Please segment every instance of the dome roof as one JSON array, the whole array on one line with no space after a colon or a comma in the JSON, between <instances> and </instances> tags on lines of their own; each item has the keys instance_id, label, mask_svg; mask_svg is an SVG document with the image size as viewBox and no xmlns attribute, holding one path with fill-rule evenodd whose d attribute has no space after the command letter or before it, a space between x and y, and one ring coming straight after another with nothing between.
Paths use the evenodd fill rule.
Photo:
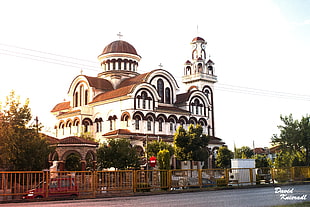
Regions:
<instances>
[{"instance_id":1,"label":"dome roof","mask_svg":"<svg viewBox=\"0 0 310 207\"><path fill-rule=\"evenodd\" d=\"M110 53L127 53L136 55L140 56L137 53L136 49L130 44L128 42L121 40L117 40L107 45L104 49L101 55L102 55Z\"/></svg>"},{"instance_id":2,"label":"dome roof","mask_svg":"<svg viewBox=\"0 0 310 207\"><path fill-rule=\"evenodd\" d=\"M201 41L205 42L206 41L202 38L200 37L195 37L192 41L192 42Z\"/></svg>"}]
</instances>

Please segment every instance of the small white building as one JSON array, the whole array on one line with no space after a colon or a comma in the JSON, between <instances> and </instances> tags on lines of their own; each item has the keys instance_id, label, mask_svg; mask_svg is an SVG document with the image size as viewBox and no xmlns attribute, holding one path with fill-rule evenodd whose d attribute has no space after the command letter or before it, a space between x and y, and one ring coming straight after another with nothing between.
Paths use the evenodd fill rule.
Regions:
<instances>
[{"instance_id":1,"label":"small white building","mask_svg":"<svg viewBox=\"0 0 310 207\"><path fill-rule=\"evenodd\" d=\"M232 183L234 185L251 185L251 184L255 185L256 183L256 174L255 163L255 159L231 159L231 170L229 174L229 179L231 184Z\"/></svg>"}]
</instances>

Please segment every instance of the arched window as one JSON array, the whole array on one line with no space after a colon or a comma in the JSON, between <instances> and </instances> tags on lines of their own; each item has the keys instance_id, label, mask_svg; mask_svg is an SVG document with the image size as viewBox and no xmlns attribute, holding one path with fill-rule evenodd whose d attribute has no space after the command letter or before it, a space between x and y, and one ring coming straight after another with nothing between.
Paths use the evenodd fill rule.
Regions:
<instances>
[{"instance_id":1,"label":"arched window","mask_svg":"<svg viewBox=\"0 0 310 207\"><path fill-rule=\"evenodd\" d=\"M83 103L82 102L82 97L84 88L82 84L80 87L80 94L79 92L80 96L79 100L79 104L81 107Z\"/></svg>"},{"instance_id":2,"label":"arched window","mask_svg":"<svg viewBox=\"0 0 310 207\"><path fill-rule=\"evenodd\" d=\"M74 119L73 125L76 129L76 133L79 133L79 121L77 118L75 121Z\"/></svg>"},{"instance_id":3,"label":"arched window","mask_svg":"<svg viewBox=\"0 0 310 207\"><path fill-rule=\"evenodd\" d=\"M145 109L146 107L146 102L147 96L146 92L142 92L141 96L142 98L142 108Z\"/></svg>"},{"instance_id":4,"label":"arched window","mask_svg":"<svg viewBox=\"0 0 310 207\"><path fill-rule=\"evenodd\" d=\"M127 70L127 62L125 60L124 65L124 70Z\"/></svg>"},{"instance_id":5,"label":"arched window","mask_svg":"<svg viewBox=\"0 0 310 207\"><path fill-rule=\"evenodd\" d=\"M152 121L153 121L151 117L150 116L147 120L147 130L150 131L152 130Z\"/></svg>"},{"instance_id":6,"label":"arched window","mask_svg":"<svg viewBox=\"0 0 310 207\"><path fill-rule=\"evenodd\" d=\"M97 132L102 132L102 118L97 118L95 119L96 127L96 132L99 133Z\"/></svg>"},{"instance_id":7,"label":"arched window","mask_svg":"<svg viewBox=\"0 0 310 207\"><path fill-rule=\"evenodd\" d=\"M141 118L137 117L135 119L135 129L138 130L139 130L139 125L140 121L139 123L140 119Z\"/></svg>"},{"instance_id":8,"label":"arched window","mask_svg":"<svg viewBox=\"0 0 310 207\"><path fill-rule=\"evenodd\" d=\"M75 92L74 97L74 107L78 107L78 103L79 97L78 96L78 92Z\"/></svg>"},{"instance_id":9,"label":"arched window","mask_svg":"<svg viewBox=\"0 0 310 207\"><path fill-rule=\"evenodd\" d=\"M71 121L67 122L67 123L66 127L69 128L69 133L71 136L72 130L72 122Z\"/></svg>"},{"instance_id":10,"label":"arched window","mask_svg":"<svg viewBox=\"0 0 310 207\"><path fill-rule=\"evenodd\" d=\"M137 96L137 101L138 105L137 108L140 108L140 102L141 96L139 96L141 95Z\"/></svg>"},{"instance_id":11,"label":"arched window","mask_svg":"<svg viewBox=\"0 0 310 207\"><path fill-rule=\"evenodd\" d=\"M212 66L208 66L208 73L212 75L213 75L213 67Z\"/></svg>"},{"instance_id":12,"label":"arched window","mask_svg":"<svg viewBox=\"0 0 310 207\"><path fill-rule=\"evenodd\" d=\"M116 63L114 59L112 63L113 63L113 70L116 70Z\"/></svg>"},{"instance_id":13,"label":"arched window","mask_svg":"<svg viewBox=\"0 0 310 207\"><path fill-rule=\"evenodd\" d=\"M62 135L64 135L64 126L65 126L63 122L62 122L59 127L59 129L63 130L62 131Z\"/></svg>"},{"instance_id":14,"label":"arched window","mask_svg":"<svg viewBox=\"0 0 310 207\"><path fill-rule=\"evenodd\" d=\"M88 90L85 90L85 98L84 96L85 100L85 105L89 104L88 103Z\"/></svg>"},{"instance_id":15,"label":"arched window","mask_svg":"<svg viewBox=\"0 0 310 207\"><path fill-rule=\"evenodd\" d=\"M172 132L174 128L174 122L172 121L170 121L170 131Z\"/></svg>"},{"instance_id":16,"label":"arched window","mask_svg":"<svg viewBox=\"0 0 310 207\"><path fill-rule=\"evenodd\" d=\"M163 119L160 118L158 121L159 125L159 131L162 132L163 130Z\"/></svg>"},{"instance_id":17,"label":"arched window","mask_svg":"<svg viewBox=\"0 0 310 207\"><path fill-rule=\"evenodd\" d=\"M111 119L109 120L110 124L110 130L113 130L113 120Z\"/></svg>"},{"instance_id":18,"label":"arched window","mask_svg":"<svg viewBox=\"0 0 310 207\"><path fill-rule=\"evenodd\" d=\"M199 114L199 104L200 106L199 101L197 98L194 102L195 110L195 114Z\"/></svg>"},{"instance_id":19,"label":"arched window","mask_svg":"<svg viewBox=\"0 0 310 207\"><path fill-rule=\"evenodd\" d=\"M118 70L121 70L121 63L122 63L120 58L118 61Z\"/></svg>"},{"instance_id":20,"label":"arched window","mask_svg":"<svg viewBox=\"0 0 310 207\"><path fill-rule=\"evenodd\" d=\"M124 118L124 120L126 123L126 127L129 127L129 116L126 115Z\"/></svg>"},{"instance_id":21,"label":"arched window","mask_svg":"<svg viewBox=\"0 0 310 207\"><path fill-rule=\"evenodd\" d=\"M171 103L170 88L167 87L165 90L165 102L166 104L170 104Z\"/></svg>"},{"instance_id":22,"label":"arched window","mask_svg":"<svg viewBox=\"0 0 310 207\"><path fill-rule=\"evenodd\" d=\"M92 122L89 118L85 118L82 122L82 123L84 127L84 131L85 133L90 131L90 127L93 123Z\"/></svg>"},{"instance_id":23,"label":"arched window","mask_svg":"<svg viewBox=\"0 0 310 207\"><path fill-rule=\"evenodd\" d=\"M164 83L162 79L158 79L157 83L157 87L158 93L161 99L160 102L163 103L164 103Z\"/></svg>"},{"instance_id":24,"label":"arched window","mask_svg":"<svg viewBox=\"0 0 310 207\"><path fill-rule=\"evenodd\" d=\"M198 72L200 73L204 72L202 70L202 64L200 62L198 65Z\"/></svg>"}]
</instances>

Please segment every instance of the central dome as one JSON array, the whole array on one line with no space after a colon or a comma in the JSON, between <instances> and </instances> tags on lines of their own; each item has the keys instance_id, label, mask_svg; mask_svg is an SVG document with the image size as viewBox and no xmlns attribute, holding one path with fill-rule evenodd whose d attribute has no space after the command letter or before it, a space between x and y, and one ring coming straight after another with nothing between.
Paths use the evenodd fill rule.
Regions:
<instances>
[{"instance_id":1,"label":"central dome","mask_svg":"<svg viewBox=\"0 0 310 207\"><path fill-rule=\"evenodd\" d=\"M127 53L139 56L137 53L136 49L130 44L127 42L122 40L118 40L111 43L105 47L101 55L107 54L110 53Z\"/></svg>"}]
</instances>

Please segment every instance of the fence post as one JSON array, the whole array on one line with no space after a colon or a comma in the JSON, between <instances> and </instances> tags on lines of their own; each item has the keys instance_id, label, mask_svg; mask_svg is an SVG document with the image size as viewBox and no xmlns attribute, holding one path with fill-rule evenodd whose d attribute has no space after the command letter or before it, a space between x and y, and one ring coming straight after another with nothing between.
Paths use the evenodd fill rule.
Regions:
<instances>
[{"instance_id":1,"label":"fence post","mask_svg":"<svg viewBox=\"0 0 310 207\"><path fill-rule=\"evenodd\" d=\"M167 180L168 178L168 191L170 191L172 187L172 171L170 170L168 170L167 174L168 172Z\"/></svg>"},{"instance_id":2,"label":"fence post","mask_svg":"<svg viewBox=\"0 0 310 207\"><path fill-rule=\"evenodd\" d=\"M137 184L137 170L133 170L133 182L132 180L133 184L132 182L133 189L134 194L136 192Z\"/></svg>"},{"instance_id":3,"label":"fence post","mask_svg":"<svg viewBox=\"0 0 310 207\"><path fill-rule=\"evenodd\" d=\"M50 171L46 170L47 171L43 171L43 174L44 178L43 182L43 186L45 190L45 198L48 198L49 192L49 185L50 179L49 181L50 175ZM44 187L44 180L46 181L45 184L46 183Z\"/></svg>"},{"instance_id":4,"label":"fence post","mask_svg":"<svg viewBox=\"0 0 310 207\"><path fill-rule=\"evenodd\" d=\"M225 174L226 184L228 187L229 181L229 172L230 168L225 168Z\"/></svg>"},{"instance_id":5,"label":"fence post","mask_svg":"<svg viewBox=\"0 0 310 207\"><path fill-rule=\"evenodd\" d=\"M97 171L94 170L94 172L93 170L91 174L92 176L93 189L92 187L93 195L94 199L96 196L96 191L98 188L98 184L97 180L98 182L97 175Z\"/></svg>"},{"instance_id":6,"label":"fence post","mask_svg":"<svg viewBox=\"0 0 310 207\"><path fill-rule=\"evenodd\" d=\"M295 181L295 167L291 167L291 180L294 181Z\"/></svg>"},{"instance_id":7,"label":"fence post","mask_svg":"<svg viewBox=\"0 0 310 207\"><path fill-rule=\"evenodd\" d=\"M253 169L251 168L249 168L250 178L250 182L252 186L253 184Z\"/></svg>"},{"instance_id":8,"label":"fence post","mask_svg":"<svg viewBox=\"0 0 310 207\"><path fill-rule=\"evenodd\" d=\"M202 187L202 169L197 169L198 173L198 182L201 189Z\"/></svg>"}]
</instances>

